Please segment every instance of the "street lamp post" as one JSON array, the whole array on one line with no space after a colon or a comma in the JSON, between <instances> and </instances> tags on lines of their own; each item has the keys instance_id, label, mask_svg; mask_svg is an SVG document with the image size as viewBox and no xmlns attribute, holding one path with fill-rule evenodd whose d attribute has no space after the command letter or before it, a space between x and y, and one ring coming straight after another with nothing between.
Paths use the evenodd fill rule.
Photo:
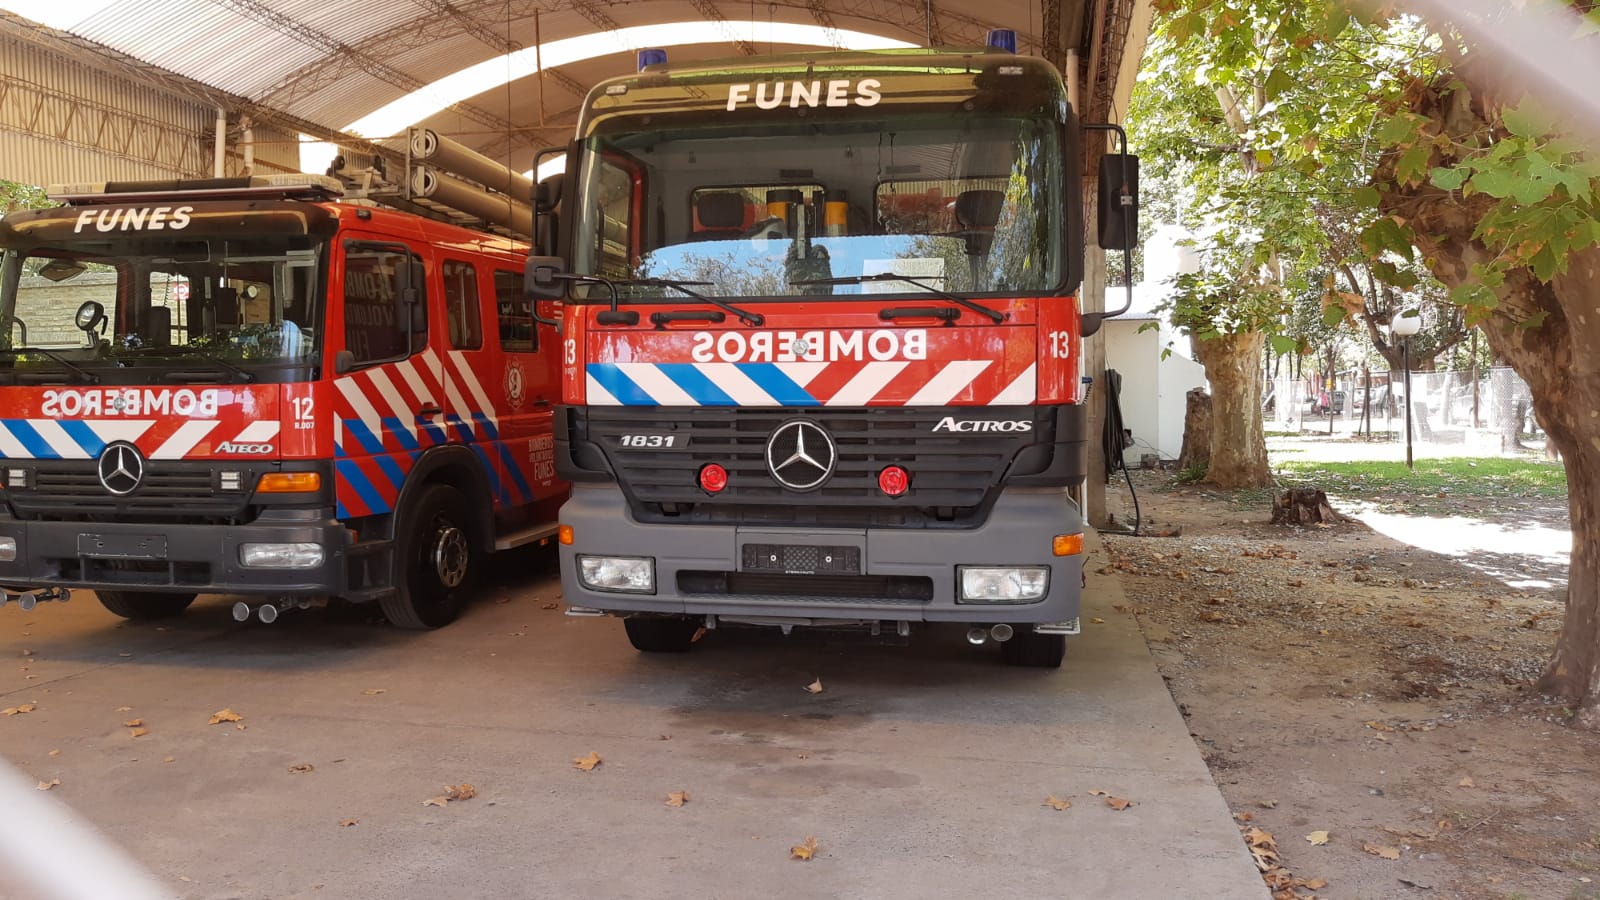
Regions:
<instances>
[{"instance_id":1,"label":"street lamp post","mask_svg":"<svg viewBox=\"0 0 1600 900\"><path fill-rule=\"evenodd\" d=\"M1401 338L1404 377L1406 448L1406 462L1409 470L1414 470L1413 449L1411 379L1409 356L1409 339L1420 330L1420 315L1414 310L1407 310L1396 315L1390 325L1391 335Z\"/></svg>"}]
</instances>

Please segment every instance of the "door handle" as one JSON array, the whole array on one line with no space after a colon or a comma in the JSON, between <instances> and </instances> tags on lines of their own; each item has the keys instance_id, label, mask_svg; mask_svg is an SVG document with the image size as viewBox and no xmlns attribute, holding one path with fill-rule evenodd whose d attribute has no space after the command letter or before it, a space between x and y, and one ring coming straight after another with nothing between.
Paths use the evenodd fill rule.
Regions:
<instances>
[{"instance_id":1,"label":"door handle","mask_svg":"<svg viewBox=\"0 0 1600 900\"><path fill-rule=\"evenodd\" d=\"M535 406L547 407L551 405L551 401L545 397L538 397L533 402Z\"/></svg>"},{"instance_id":2,"label":"door handle","mask_svg":"<svg viewBox=\"0 0 1600 900\"><path fill-rule=\"evenodd\" d=\"M416 410L416 417L420 419L436 416L442 413L442 408L434 403L428 402Z\"/></svg>"}]
</instances>

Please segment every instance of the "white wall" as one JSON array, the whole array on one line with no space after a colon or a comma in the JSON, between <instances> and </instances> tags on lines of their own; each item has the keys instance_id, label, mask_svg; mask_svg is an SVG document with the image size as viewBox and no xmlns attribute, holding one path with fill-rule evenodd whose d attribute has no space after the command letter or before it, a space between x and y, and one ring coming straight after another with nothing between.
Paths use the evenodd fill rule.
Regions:
<instances>
[{"instance_id":1,"label":"white wall","mask_svg":"<svg viewBox=\"0 0 1600 900\"><path fill-rule=\"evenodd\" d=\"M1123 376L1119 399L1125 428L1132 432L1134 444L1125 451L1125 460L1130 467L1137 467L1143 454L1158 453L1163 460L1176 459L1181 451L1186 404L1185 393L1193 387L1207 385L1202 366L1176 352L1163 361L1161 352L1175 339L1168 327L1139 331L1150 319L1111 319L1102 325L1106 341L1107 368L1116 370ZM1096 373L1096 389L1106 390L1103 373Z\"/></svg>"}]
</instances>

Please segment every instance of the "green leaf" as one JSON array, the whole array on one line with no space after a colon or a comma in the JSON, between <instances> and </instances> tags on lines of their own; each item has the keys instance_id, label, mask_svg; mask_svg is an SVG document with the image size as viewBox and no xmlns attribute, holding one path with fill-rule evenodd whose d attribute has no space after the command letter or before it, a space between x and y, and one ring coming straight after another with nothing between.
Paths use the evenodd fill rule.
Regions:
<instances>
[{"instance_id":1,"label":"green leaf","mask_svg":"<svg viewBox=\"0 0 1600 900\"><path fill-rule=\"evenodd\" d=\"M1374 136L1380 142L1385 145L1396 146L1412 142L1418 136L1420 123L1419 118L1409 114L1398 114L1383 123L1378 129Z\"/></svg>"},{"instance_id":2,"label":"green leaf","mask_svg":"<svg viewBox=\"0 0 1600 900\"><path fill-rule=\"evenodd\" d=\"M1351 195L1352 200L1357 206L1366 208L1377 209L1382 196L1378 188L1369 185L1356 188Z\"/></svg>"},{"instance_id":3,"label":"green leaf","mask_svg":"<svg viewBox=\"0 0 1600 900\"><path fill-rule=\"evenodd\" d=\"M1475 190L1499 199L1504 199L1510 196L1516 187L1516 179L1508 170L1498 167L1481 169L1476 172L1469 181Z\"/></svg>"},{"instance_id":4,"label":"green leaf","mask_svg":"<svg viewBox=\"0 0 1600 900\"><path fill-rule=\"evenodd\" d=\"M1432 149L1427 143L1420 143L1412 147L1402 154L1396 165L1396 176L1403 183L1419 183L1426 170L1432 154Z\"/></svg>"},{"instance_id":5,"label":"green leaf","mask_svg":"<svg viewBox=\"0 0 1600 900\"><path fill-rule=\"evenodd\" d=\"M1374 222L1362 231L1360 238L1363 246L1372 257L1380 257L1384 251L1392 251L1409 260L1414 257L1414 249L1410 240L1404 229L1392 217L1385 217Z\"/></svg>"},{"instance_id":6,"label":"green leaf","mask_svg":"<svg viewBox=\"0 0 1600 900\"><path fill-rule=\"evenodd\" d=\"M1458 190L1467 179L1470 173L1465 167L1458 166L1456 167L1436 167L1432 169L1430 179L1433 185L1443 190L1450 191Z\"/></svg>"},{"instance_id":7,"label":"green leaf","mask_svg":"<svg viewBox=\"0 0 1600 900\"><path fill-rule=\"evenodd\" d=\"M1556 187L1556 183L1526 176L1515 179L1512 183L1511 195L1519 204L1530 205L1541 202L1550 197Z\"/></svg>"},{"instance_id":8,"label":"green leaf","mask_svg":"<svg viewBox=\"0 0 1600 900\"><path fill-rule=\"evenodd\" d=\"M1254 152L1254 157L1258 164L1263 168L1270 166L1274 158L1272 151L1267 149L1259 149Z\"/></svg>"},{"instance_id":9,"label":"green leaf","mask_svg":"<svg viewBox=\"0 0 1600 900\"><path fill-rule=\"evenodd\" d=\"M1550 123L1545 115L1534 108L1530 102L1525 101L1516 107L1508 108L1502 112L1502 122L1511 133L1522 138L1538 138L1550 130Z\"/></svg>"},{"instance_id":10,"label":"green leaf","mask_svg":"<svg viewBox=\"0 0 1600 900\"><path fill-rule=\"evenodd\" d=\"M1386 284L1403 289L1409 289L1415 287L1419 282L1419 278L1416 273L1408 269L1403 270L1389 262L1380 260L1372 263L1370 267L1377 278Z\"/></svg>"},{"instance_id":11,"label":"green leaf","mask_svg":"<svg viewBox=\"0 0 1600 900\"><path fill-rule=\"evenodd\" d=\"M1275 100L1284 94L1293 89L1295 83L1293 77L1282 68L1278 67L1268 74L1263 85L1265 94L1269 100Z\"/></svg>"},{"instance_id":12,"label":"green leaf","mask_svg":"<svg viewBox=\"0 0 1600 900\"><path fill-rule=\"evenodd\" d=\"M1336 304L1329 304L1323 308L1322 315L1322 322L1325 327L1333 328L1345 321L1346 316L1346 312L1344 308Z\"/></svg>"},{"instance_id":13,"label":"green leaf","mask_svg":"<svg viewBox=\"0 0 1600 900\"><path fill-rule=\"evenodd\" d=\"M1548 282L1560 269L1564 268L1561 257L1556 254L1553 247L1547 244L1536 253L1530 263L1537 278L1544 282Z\"/></svg>"}]
</instances>

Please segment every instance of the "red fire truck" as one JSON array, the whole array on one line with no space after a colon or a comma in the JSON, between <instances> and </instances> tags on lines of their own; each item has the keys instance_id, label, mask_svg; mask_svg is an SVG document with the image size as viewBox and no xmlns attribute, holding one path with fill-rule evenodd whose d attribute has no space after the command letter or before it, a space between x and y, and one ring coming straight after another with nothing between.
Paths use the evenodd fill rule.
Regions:
<instances>
[{"instance_id":1,"label":"red fire truck","mask_svg":"<svg viewBox=\"0 0 1600 900\"><path fill-rule=\"evenodd\" d=\"M25 607L88 587L112 613L137 620L179 614L202 592L246 595L234 615L272 621L279 611L321 597L377 602L393 624L411 628L438 627L455 617L488 553L548 538L567 486L554 473L551 409L558 396L556 310L532 305L522 291L524 244L368 203L340 202L341 183L331 177L294 175L177 182L68 185L50 191L65 207L7 215L0 223L0 582Z\"/></svg>"},{"instance_id":2,"label":"red fire truck","mask_svg":"<svg viewBox=\"0 0 1600 900\"><path fill-rule=\"evenodd\" d=\"M529 291L568 299L563 366L564 404L555 423L558 473L574 485L561 516L563 587L573 614L619 614L635 647L647 651L685 651L698 631L728 625L849 625L908 633L915 622L964 622L972 642L998 641L1011 664L1056 667L1078 623L1084 520L1069 490L1086 478L1086 417L1079 367L1080 337L1099 320L1081 315L1074 295L1084 270L1079 127L1059 73L1043 61L992 50L835 52L679 68L643 57L639 74L603 82L589 94L563 176L540 187L559 252L528 261Z\"/></svg>"}]
</instances>

